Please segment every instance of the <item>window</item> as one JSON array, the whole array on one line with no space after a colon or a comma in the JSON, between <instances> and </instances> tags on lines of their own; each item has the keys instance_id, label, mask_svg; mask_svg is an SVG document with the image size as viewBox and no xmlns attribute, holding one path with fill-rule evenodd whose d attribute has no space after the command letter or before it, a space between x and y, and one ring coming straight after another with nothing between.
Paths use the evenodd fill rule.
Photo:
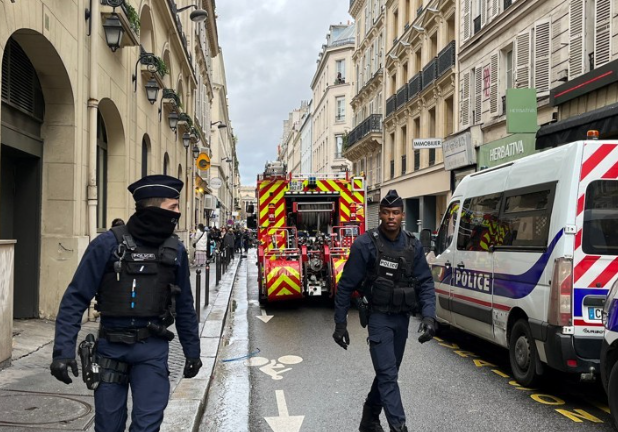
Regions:
<instances>
[{"instance_id":1,"label":"window","mask_svg":"<svg viewBox=\"0 0 618 432\"><path fill-rule=\"evenodd\" d=\"M465 200L461 211L460 222L457 244L458 250L487 252L493 244L492 241L493 228L498 220L499 209L501 193L471 198Z\"/></svg>"},{"instance_id":2,"label":"window","mask_svg":"<svg viewBox=\"0 0 618 432\"><path fill-rule=\"evenodd\" d=\"M335 84L344 84L345 82L346 71L345 70L345 60L337 60L336 63L336 79Z\"/></svg>"},{"instance_id":3,"label":"window","mask_svg":"<svg viewBox=\"0 0 618 432\"><path fill-rule=\"evenodd\" d=\"M613 255L618 255L618 215L618 181L600 180L593 182L587 187L584 212L584 220L582 240L582 247L584 252L588 254Z\"/></svg>"},{"instance_id":4,"label":"window","mask_svg":"<svg viewBox=\"0 0 618 432\"><path fill-rule=\"evenodd\" d=\"M337 97L336 100L336 121L345 121L345 97Z\"/></svg>"},{"instance_id":5,"label":"window","mask_svg":"<svg viewBox=\"0 0 618 432\"><path fill-rule=\"evenodd\" d=\"M340 158L342 157L343 147L343 135L335 135L335 141L336 145L335 154L335 158Z\"/></svg>"},{"instance_id":6,"label":"window","mask_svg":"<svg viewBox=\"0 0 618 432\"><path fill-rule=\"evenodd\" d=\"M439 229L436 240L435 256L439 255L445 251L450 246L452 242L457 222L460 205L459 200L450 205Z\"/></svg>"},{"instance_id":7,"label":"window","mask_svg":"<svg viewBox=\"0 0 618 432\"><path fill-rule=\"evenodd\" d=\"M515 87L513 85L513 51L514 50L510 49L509 50L505 52L505 71L506 75L505 79L507 89Z\"/></svg>"},{"instance_id":8,"label":"window","mask_svg":"<svg viewBox=\"0 0 618 432\"><path fill-rule=\"evenodd\" d=\"M548 242L549 228L552 204L553 204L554 184L539 186L518 191L510 191L505 194L504 208L499 221L492 233L492 243L496 246L519 248L545 248Z\"/></svg>"}]
</instances>

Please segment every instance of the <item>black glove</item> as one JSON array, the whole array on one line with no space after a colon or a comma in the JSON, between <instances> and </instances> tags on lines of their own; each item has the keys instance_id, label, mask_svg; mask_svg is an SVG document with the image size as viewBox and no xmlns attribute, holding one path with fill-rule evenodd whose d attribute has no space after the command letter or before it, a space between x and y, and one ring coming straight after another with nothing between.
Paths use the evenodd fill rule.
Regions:
<instances>
[{"instance_id":1,"label":"black glove","mask_svg":"<svg viewBox=\"0 0 618 432\"><path fill-rule=\"evenodd\" d=\"M78 367L77 363L75 359L54 359L50 366L51 374L57 379L63 382L68 385L68 384L72 383L72 379L70 377L68 371L69 366L72 372L75 377L78 377Z\"/></svg>"},{"instance_id":2,"label":"black glove","mask_svg":"<svg viewBox=\"0 0 618 432\"><path fill-rule=\"evenodd\" d=\"M419 326L418 332L423 334L419 335L418 341L422 344L429 341L433 338L436 333L436 329L437 325L435 319L428 317L424 317L421 322Z\"/></svg>"},{"instance_id":3,"label":"black glove","mask_svg":"<svg viewBox=\"0 0 618 432\"><path fill-rule=\"evenodd\" d=\"M192 378L196 376L202 366L202 361L198 358L190 358L186 359L185 367L183 373L184 378Z\"/></svg>"},{"instance_id":4,"label":"black glove","mask_svg":"<svg viewBox=\"0 0 618 432\"><path fill-rule=\"evenodd\" d=\"M343 348L347 350L347 348L350 343L350 339L349 334L347 330L347 323L336 323L336 328L333 334L333 338L335 342Z\"/></svg>"}]
</instances>

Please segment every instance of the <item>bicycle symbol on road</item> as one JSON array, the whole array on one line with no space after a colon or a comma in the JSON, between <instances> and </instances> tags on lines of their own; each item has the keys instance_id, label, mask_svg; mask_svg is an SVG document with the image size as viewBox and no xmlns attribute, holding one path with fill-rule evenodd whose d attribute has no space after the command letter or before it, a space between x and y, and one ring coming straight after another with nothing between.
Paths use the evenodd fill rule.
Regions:
<instances>
[{"instance_id":1,"label":"bicycle symbol on road","mask_svg":"<svg viewBox=\"0 0 618 432\"><path fill-rule=\"evenodd\" d=\"M286 365L293 365L301 363L303 360L301 357L292 355L288 355L277 358L277 360L272 360L262 357L253 357L245 361L244 364L251 367L259 367L259 370L270 376L274 380L279 380L283 379L282 374L291 370L293 368L286 368Z\"/></svg>"}]
</instances>

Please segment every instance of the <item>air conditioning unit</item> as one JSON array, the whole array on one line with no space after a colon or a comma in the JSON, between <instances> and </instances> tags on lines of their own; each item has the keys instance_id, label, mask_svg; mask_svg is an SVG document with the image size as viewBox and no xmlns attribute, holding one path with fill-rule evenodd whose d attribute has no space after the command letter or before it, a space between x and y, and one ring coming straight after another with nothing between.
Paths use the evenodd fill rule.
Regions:
<instances>
[{"instance_id":1,"label":"air conditioning unit","mask_svg":"<svg viewBox=\"0 0 618 432\"><path fill-rule=\"evenodd\" d=\"M208 194L204 196L204 209L209 210L215 210L216 208L216 204L217 200L216 196L215 196Z\"/></svg>"}]
</instances>

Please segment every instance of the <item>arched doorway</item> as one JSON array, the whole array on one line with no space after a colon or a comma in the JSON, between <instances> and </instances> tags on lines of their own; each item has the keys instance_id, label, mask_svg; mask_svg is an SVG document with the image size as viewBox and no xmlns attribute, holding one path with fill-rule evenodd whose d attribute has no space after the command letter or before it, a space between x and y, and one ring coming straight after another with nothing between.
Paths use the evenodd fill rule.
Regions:
<instances>
[{"instance_id":1,"label":"arched doorway","mask_svg":"<svg viewBox=\"0 0 618 432\"><path fill-rule=\"evenodd\" d=\"M142 139L141 156L141 176L144 177L148 175L149 171L149 163L151 147L150 139L148 135L145 133Z\"/></svg>"}]
</instances>

